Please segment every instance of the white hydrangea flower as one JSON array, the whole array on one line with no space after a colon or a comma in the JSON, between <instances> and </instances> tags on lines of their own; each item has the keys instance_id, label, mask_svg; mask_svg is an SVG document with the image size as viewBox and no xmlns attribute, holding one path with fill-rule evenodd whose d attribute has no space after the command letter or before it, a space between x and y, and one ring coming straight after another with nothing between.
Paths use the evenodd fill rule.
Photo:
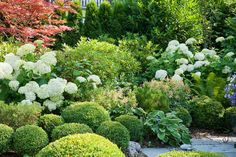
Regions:
<instances>
[{"instance_id":1,"label":"white hydrangea flower","mask_svg":"<svg viewBox=\"0 0 236 157\"><path fill-rule=\"evenodd\" d=\"M14 55L13 53L8 53L10 54L6 54L4 58L5 58L5 61L3 62L10 64L11 65L14 70L15 68L15 70L19 68L17 64L17 61L21 60L19 56Z\"/></svg>"},{"instance_id":2,"label":"white hydrangea flower","mask_svg":"<svg viewBox=\"0 0 236 157\"><path fill-rule=\"evenodd\" d=\"M35 93L31 92L26 92L25 94L26 100L28 100L32 101L36 100L36 97Z\"/></svg>"},{"instance_id":3,"label":"white hydrangea flower","mask_svg":"<svg viewBox=\"0 0 236 157\"><path fill-rule=\"evenodd\" d=\"M167 76L167 71L165 70L157 70L155 76L156 79L164 80Z\"/></svg>"},{"instance_id":4,"label":"white hydrangea flower","mask_svg":"<svg viewBox=\"0 0 236 157\"><path fill-rule=\"evenodd\" d=\"M183 69L179 68L175 70L175 74L180 75L184 73Z\"/></svg>"},{"instance_id":5,"label":"white hydrangea flower","mask_svg":"<svg viewBox=\"0 0 236 157\"><path fill-rule=\"evenodd\" d=\"M194 70L194 65L193 64L189 64L187 68L187 71L190 72Z\"/></svg>"},{"instance_id":6,"label":"white hydrangea flower","mask_svg":"<svg viewBox=\"0 0 236 157\"><path fill-rule=\"evenodd\" d=\"M21 103L23 105L32 105L32 102L29 100L22 100Z\"/></svg>"},{"instance_id":7,"label":"white hydrangea flower","mask_svg":"<svg viewBox=\"0 0 236 157\"><path fill-rule=\"evenodd\" d=\"M195 59L196 60L201 61L205 59L205 57L204 53L200 52L198 53L196 53L194 57Z\"/></svg>"},{"instance_id":8,"label":"white hydrangea flower","mask_svg":"<svg viewBox=\"0 0 236 157\"><path fill-rule=\"evenodd\" d=\"M195 38L190 38L184 43L187 45L192 45L198 42L197 41Z\"/></svg>"},{"instance_id":9,"label":"white hydrangea flower","mask_svg":"<svg viewBox=\"0 0 236 157\"><path fill-rule=\"evenodd\" d=\"M41 75L46 74L51 72L51 67L43 62L44 61L39 60L35 63L33 71L36 75L37 74Z\"/></svg>"},{"instance_id":10,"label":"white hydrangea flower","mask_svg":"<svg viewBox=\"0 0 236 157\"><path fill-rule=\"evenodd\" d=\"M56 110L57 106L58 105L54 102L49 100L45 100L47 101L44 101L43 105L48 108L49 112L50 111Z\"/></svg>"},{"instance_id":11,"label":"white hydrangea flower","mask_svg":"<svg viewBox=\"0 0 236 157\"><path fill-rule=\"evenodd\" d=\"M194 67L195 69L198 68L202 67L205 63L204 61L197 61L194 63Z\"/></svg>"},{"instance_id":12,"label":"white hydrangea flower","mask_svg":"<svg viewBox=\"0 0 236 157\"><path fill-rule=\"evenodd\" d=\"M64 79L60 78L57 78L49 80L48 85L48 92L50 97L61 95L63 94L61 93L63 93L67 83L68 82Z\"/></svg>"},{"instance_id":13,"label":"white hydrangea flower","mask_svg":"<svg viewBox=\"0 0 236 157\"><path fill-rule=\"evenodd\" d=\"M197 75L195 76L201 77L201 72L197 72L193 74Z\"/></svg>"},{"instance_id":14,"label":"white hydrangea flower","mask_svg":"<svg viewBox=\"0 0 236 157\"><path fill-rule=\"evenodd\" d=\"M203 61L203 64L206 66L210 65L210 62L208 60L204 60L206 61Z\"/></svg>"},{"instance_id":15,"label":"white hydrangea flower","mask_svg":"<svg viewBox=\"0 0 236 157\"><path fill-rule=\"evenodd\" d=\"M3 79L10 78L13 71L13 69L11 65L7 63L0 62L0 79Z\"/></svg>"},{"instance_id":16,"label":"white hydrangea flower","mask_svg":"<svg viewBox=\"0 0 236 157\"><path fill-rule=\"evenodd\" d=\"M180 65L180 70L181 68L184 72L187 71L188 67L189 66L185 64L181 64L183 65Z\"/></svg>"},{"instance_id":17,"label":"white hydrangea flower","mask_svg":"<svg viewBox=\"0 0 236 157\"><path fill-rule=\"evenodd\" d=\"M77 80L81 83L88 81L87 80L87 79L81 76L77 77L76 80Z\"/></svg>"},{"instance_id":18,"label":"white hydrangea flower","mask_svg":"<svg viewBox=\"0 0 236 157\"><path fill-rule=\"evenodd\" d=\"M91 75L86 79L89 81L91 81L97 84L98 86L98 84L102 84L99 76L95 75Z\"/></svg>"},{"instance_id":19,"label":"white hydrangea flower","mask_svg":"<svg viewBox=\"0 0 236 157\"><path fill-rule=\"evenodd\" d=\"M230 52L226 54L225 57L229 57L229 58L235 55L234 52Z\"/></svg>"},{"instance_id":20,"label":"white hydrangea flower","mask_svg":"<svg viewBox=\"0 0 236 157\"><path fill-rule=\"evenodd\" d=\"M26 62L23 64L23 68L28 71L33 70L35 67L35 63L28 61L30 62Z\"/></svg>"},{"instance_id":21,"label":"white hydrangea flower","mask_svg":"<svg viewBox=\"0 0 236 157\"><path fill-rule=\"evenodd\" d=\"M28 92L26 87L24 86L23 86L19 88L18 91L19 94L26 94L24 93Z\"/></svg>"},{"instance_id":22,"label":"white hydrangea flower","mask_svg":"<svg viewBox=\"0 0 236 157\"><path fill-rule=\"evenodd\" d=\"M222 73L227 74L227 73L231 73L232 71L230 67L227 66L226 65L222 71Z\"/></svg>"},{"instance_id":23,"label":"white hydrangea flower","mask_svg":"<svg viewBox=\"0 0 236 157\"><path fill-rule=\"evenodd\" d=\"M40 59L42 61L46 64L49 65L54 65L55 66L57 62L56 55L57 54L53 51L49 52L48 52L41 56Z\"/></svg>"},{"instance_id":24,"label":"white hydrangea flower","mask_svg":"<svg viewBox=\"0 0 236 157\"><path fill-rule=\"evenodd\" d=\"M180 75L174 74L176 75L172 76L171 80L176 81L182 81L183 79Z\"/></svg>"},{"instance_id":25,"label":"white hydrangea flower","mask_svg":"<svg viewBox=\"0 0 236 157\"><path fill-rule=\"evenodd\" d=\"M47 84L43 84L45 85L41 85L40 87L36 92L37 95L40 99L44 99L49 98L49 94L48 89L49 91L48 86Z\"/></svg>"},{"instance_id":26,"label":"white hydrangea flower","mask_svg":"<svg viewBox=\"0 0 236 157\"><path fill-rule=\"evenodd\" d=\"M187 53L189 50L187 46L185 45L187 44L182 43L178 45L178 49L184 53Z\"/></svg>"},{"instance_id":27,"label":"white hydrangea flower","mask_svg":"<svg viewBox=\"0 0 236 157\"><path fill-rule=\"evenodd\" d=\"M50 100L54 102L58 102L64 100L64 99L63 95L57 95L59 96L50 97Z\"/></svg>"},{"instance_id":28,"label":"white hydrangea flower","mask_svg":"<svg viewBox=\"0 0 236 157\"><path fill-rule=\"evenodd\" d=\"M176 51L177 51L178 47L174 45L170 45L166 48L166 52L169 52L167 53L172 54Z\"/></svg>"},{"instance_id":29,"label":"white hydrangea flower","mask_svg":"<svg viewBox=\"0 0 236 157\"><path fill-rule=\"evenodd\" d=\"M216 55L216 51L214 50L210 50L205 48L200 52L202 53L206 55L206 56L210 56L211 57L215 55Z\"/></svg>"},{"instance_id":30,"label":"white hydrangea flower","mask_svg":"<svg viewBox=\"0 0 236 157\"><path fill-rule=\"evenodd\" d=\"M34 52L36 48L33 44L26 44L24 45L19 48L18 49L16 54L19 56L25 56L26 55Z\"/></svg>"},{"instance_id":31,"label":"white hydrangea flower","mask_svg":"<svg viewBox=\"0 0 236 157\"><path fill-rule=\"evenodd\" d=\"M13 91L17 91L19 87L19 83L20 84L17 80L13 80L9 82L9 86Z\"/></svg>"},{"instance_id":32,"label":"white hydrangea flower","mask_svg":"<svg viewBox=\"0 0 236 157\"><path fill-rule=\"evenodd\" d=\"M189 58L193 58L194 56L192 52L190 51L184 51L183 54L187 56Z\"/></svg>"},{"instance_id":33,"label":"white hydrangea flower","mask_svg":"<svg viewBox=\"0 0 236 157\"><path fill-rule=\"evenodd\" d=\"M76 84L71 82L68 82L65 88L65 92L67 92L69 94L75 94L78 90L78 88Z\"/></svg>"},{"instance_id":34,"label":"white hydrangea flower","mask_svg":"<svg viewBox=\"0 0 236 157\"><path fill-rule=\"evenodd\" d=\"M152 56L149 56L145 59L150 60L155 60L156 58Z\"/></svg>"},{"instance_id":35,"label":"white hydrangea flower","mask_svg":"<svg viewBox=\"0 0 236 157\"><path fill-rule=\"evenodd\" d=\"M223 37L218 37L216 40L217 44L218 42L222 42L226 39Z\"/></svg>"},{"instance_id":36,"label":"white hydrangea flower","mask_svg":"<svg viewBox=\"0 0 236 157\"><path fill-rule=\"evenodd\" d=\"M228 40L234 39L234 36L231 35L226 38Z\"/></svg>"},{"instance_id":37,"label":"white hydrangea flower","mask_svg":"<svg viewBox=\"0 0 236 157\"><path fill-rule=\"evenodd\" d=\"M36 93L38 91L39 87L38 83L34 81L32 81L28 82L25 86L26 87L28 92L31 92Z\"/></svg>"},{"instance_id":38,"label":"white hydrangea flower","mask_svg":"<svg viewBox=\"0 0 236 157\"><path fill-rule=\"evenodd\" d=\"M184 64L188 64L188 60L184 58L179 58L181 59L177 59L176 61L178 65Z\"/></svg>"},{"instance_id":39,"label":"white hydrangea flower","mask_svg":"<svg viewBox=\"0 0 236 157\"><path fill-rule=\"evenodd\" d=\"M173 40L169 42L168 45L169 46L178 46L179 45L179 41L175 40Z\"/></svg>"}]
</instances>

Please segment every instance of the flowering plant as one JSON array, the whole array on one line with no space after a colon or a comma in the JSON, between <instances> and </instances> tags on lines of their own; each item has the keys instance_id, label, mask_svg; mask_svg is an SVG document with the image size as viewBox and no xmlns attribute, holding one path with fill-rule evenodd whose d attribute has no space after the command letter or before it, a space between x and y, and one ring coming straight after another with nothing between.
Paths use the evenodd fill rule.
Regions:
<instances>
[{"instance_id":1,"label":"flowering plant","mask_svg":"<svg viewBox=\"0 0 236 157\"><path fill-rule=\"evenodd\" d=\"M22 104L26 104L39 103L43 104L43 106L47 107L49 111L55 110L63 104L64 96L73 94L77 93L78 89L77 85L62 78L56 76L52 71L57 63L56 52L53 51L47 52L41 55L38 55L34 52L36 48L33 44L26 44L17 49L16 54L10 53L5 55L5 61L0 63L0 90L1 88L0 97L1 99L8 102L17 101L21 101Z\"/></svg>"},{"instance_id":2,"label":"flowering plant","mask_svg":"<svg viewBox=\"0 0 236 157\"><path fill-rule=\"evenodd\" d=\"M229 99L232 106L235 106L236 104L236 74L234 74L230 77L229 81L230 80L229 84L226 85L225 90L225 98Z\"/></svg>"},{"instance_id":3,"label":"flowering plant","mask_svg":"<svg viewBox=\"0 0 236 157\"><path fill-rule=\"evenodd\" d=\"M202 50L200 52L196 44L198 42L194 38L190 38L184 43L180 43L176 40L170 41L166 50L159 59L152 59L148 69L151 70L157 69L155 76L156 79L163 80L169 76L174 80L183 80L183 78L193 78L190 76L196 75L200 77L202 76L205 78L209 72L213 72L221 76L228 77L235 68L236 62L235 55L233 52L223 53L222 52L218 53L213 49L207 49L205 48ZM218 42L222 42L225 40L231 40L229 39L225 39L221 37L215 40Z\"/></svg>"}]
</instances>

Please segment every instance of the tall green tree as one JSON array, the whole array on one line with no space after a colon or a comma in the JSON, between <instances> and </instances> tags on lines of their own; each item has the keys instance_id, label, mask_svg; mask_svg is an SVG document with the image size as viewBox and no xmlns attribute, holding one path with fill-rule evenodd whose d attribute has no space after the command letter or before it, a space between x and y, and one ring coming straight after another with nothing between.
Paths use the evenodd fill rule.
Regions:
<instances>
[{"instance_id":1,"label":"tall green tree","mask_svg":"<svg viewBox=\"0 0 236 157\"><path fill-rule=\"evenodd\" d=\"M111 20L111 6L110 2L109 2L107 0L103 1L104 2L100 5L99 12L98 17L99 15L99 20L101 28L102 33L107 34L108 34L110 30Z\"/></svg>"},{"instance_id":2,"label":"tall green tree","mask_svg":"<svg viewBox=\"0 0 236 157\"><path fill-rule=\"evenodd\" d=\"M91 38L95 38L99 37L99 36L101 33L100 25L99 20L98 13L98 9L97 5L94 0L93 0L89 2L86 7L86 12L84 26L84 35Z\"/></svg>"}]
</instances>

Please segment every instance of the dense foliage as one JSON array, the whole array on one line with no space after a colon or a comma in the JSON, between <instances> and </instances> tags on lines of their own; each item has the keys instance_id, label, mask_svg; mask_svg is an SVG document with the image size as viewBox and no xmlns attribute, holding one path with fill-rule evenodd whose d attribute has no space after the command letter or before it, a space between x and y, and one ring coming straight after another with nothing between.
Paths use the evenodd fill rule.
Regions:
<instances>
[{"instance_id":1,"label":"dense foliage","mask_svg":"<svg viewBox=\"0 0 236 157\"><path fill-rule=\"evenodd\" d=\"M103 122L98 128L96 132L98 134L105 137L117 145L120 149L125 150L128 146L130 139L129 130L128 132L127 128L120 123L119 122L107 121L105 122Z\"/></svg>"},{"instance_id":2,"label":"dense foliage","mask_svg":"<svg viewBox=\"0 0 236 157\"><path fill-rule=\"evenodd\" d=\"M16 130L13 136L13 147L17 154L22 155L34 155L40 150L48 144L48 142L49 142L47 133L41 128L37 126L33 125L26 125L16 129Z\"/></svg>"},{"instance_id":3,"label":"dense foliage","mask_svg":"<svg viewBox=\"0 0 236 157\"><path fill-rule=\"evenodd\" d=\"M82 102L80 103L74 103L73 105L69 106L63 110L62 115L63 119L64 117L65 122L72 123L74 122L77 123L85 124L92 128L94 130L95 130L99 127L102 122L110 120L109 114L103 107L98 104L94 102Z\"/></svg>"},{"instance_id":4,"label":"dense foliage","mask_svg":"<svg viewBox=\"0 0 236 157\"><path fill-rule=\"evenodd\" d=\"M84 124L74 123L68 123L64 124L60 126L55 127L52 132L51 137L52 137L52 141L54 141L63 137L66 136L74 134L93 133L91 132L93 132L91 128L88 126Z\"/></svg>"},{"instance_id":5,"label":"dense foliage","mask_svg":"<svg viewBox=\"0 0 236 157\"><path fill-rule=\"evenodd\" d=\"M4 124L0 124L0 154L4 153L8 151L11 145L12 139L12 137L14 130L10 127Z\"/></svg>"},{"instance_id":6,"label":"dense foliage","mask_svg":"<svg viewBox=\"0 0 236 157\"><path fill-rule=\"evenodd\" d=\"M92 154L93 156L98 157L109 157L113 156L120 157L125 157L123 153L121 152L117 146L105 138L95 134L91 134L87 133L88 134L78 134L65 137L51 143L40 151L36 156L37 157L48 157L48 156L52 157L56 157L61 156L59 157L74 156L87 156Z\"/></svg>"}]
</instances>

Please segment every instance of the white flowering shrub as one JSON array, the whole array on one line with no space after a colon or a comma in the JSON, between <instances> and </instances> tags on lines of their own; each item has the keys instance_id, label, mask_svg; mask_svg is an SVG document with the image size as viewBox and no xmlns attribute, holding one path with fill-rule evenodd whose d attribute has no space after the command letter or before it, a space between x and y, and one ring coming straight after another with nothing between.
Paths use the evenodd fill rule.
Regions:
<instances>
[{"instance_id":1,"label":"white flowering shrub","mask_svg":"<svg viewBox=\"0 0 236 157\"><path fill-rule=\"evenodd\" d=\"M166 50L159 59L154 59L150 60L149 69L149 73L147 74L152 74L156 79L161 80L168 78L179 81L185 78L191 79L193 75L200 77L206 78L207 75L211 72L213 72L219 76L224 77L228 77L232 72L236 70L236 61L234 52L226 52L222 50L207 49L205 48L201 50L196 46L197 42L194 38L190 38L184 43L180 43L176 40L170 41ZM223 42L228 39L221 37L216 39L217 42Z\"/></svg>"},{"instance_id":2,"label":"white flowering shrub","mask_svg":"<svg viewBox=\"0 0 236 157\"><path fill-rule=\"evenodd\" d=\"M52 71L57 63L56 52L53 51L44 53L44 54L39 56L38 54L34 53L36 48L33 44L26 44L17 49L16 54L10 53L5 55L5 59L4 62L0 62L0 97L3 101L12 102L17 102L21 101L21 103L29 105L35 103L40 103L50 111L55 110L63 104L64 98L65 95L69 95L77 93L78 87L75 83L69 82L65 79L56 76ZM98 76L97 77L91 76L92 81L102 83Z\"/></svg>"}]
</instances>

